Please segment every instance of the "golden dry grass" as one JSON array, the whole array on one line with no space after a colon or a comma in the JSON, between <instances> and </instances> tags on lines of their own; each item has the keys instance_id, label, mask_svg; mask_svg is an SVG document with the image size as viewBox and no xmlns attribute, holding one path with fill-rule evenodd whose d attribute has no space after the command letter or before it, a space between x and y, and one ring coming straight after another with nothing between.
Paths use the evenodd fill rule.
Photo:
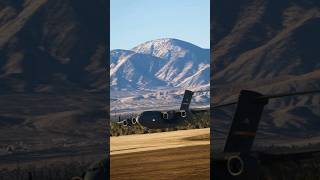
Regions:
<instances>
[{"instance_id":1,"label":"golden dry grass","mask_svg":"<svg viewBox=\"0 0 320 180\"><path fill-rule=\"evenodd\" d=\"M200 180L210 179L210 144L207 145L191 146L159 150L147 151L134 153L114 155L111 156L111 164L110 175L112 180L161 180L186 179L184 180L202 179Z\"/></svg>"},{"instance_id":2,"label":"golden dry grass","mask_svg":"<svg viewBox=\"0 0 320 180\"><path fill-rule=\"evenodd\" d=\"M133 180L142 180L183 179L189 180L196 179L210 179L210 153L209 128L205 129L201 129L187 130L168 132L150 134L115 137L111 137L111 165L110 174L112 180L124 180L128 179Z\"/></svg>"}]
</instances>

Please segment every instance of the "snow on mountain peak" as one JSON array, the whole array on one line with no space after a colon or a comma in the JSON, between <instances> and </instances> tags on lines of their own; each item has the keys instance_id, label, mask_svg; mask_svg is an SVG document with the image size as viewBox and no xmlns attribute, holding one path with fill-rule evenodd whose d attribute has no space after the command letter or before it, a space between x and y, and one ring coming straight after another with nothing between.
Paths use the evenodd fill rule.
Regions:
<instances>
[{"instance_id":1,"label":"snow on mountain peak","mask_svg":"<svg viewBox=\"0 0 320 180\"><path fill-rule=\"evenodd\" d=\"M201 86L209 84L210 64L210 53L209 49L204 49L187 42L176 39L167 38L163 39L159 39L145 42L130 50L112 50L110 54L111 63L110 61L111 90L114 89L119 90L124 89L128 90L149 89L184 88Z\"/></svg>"},{"instance_id":2,"label":"snow on mountain peak","mask_svg":"<svg viewBox=\"0 0 320 180\"><path fill-rule=\"evenodd\" d=\"M145 54L149 54L160 58L168 59L181 57L185 56L188 51L196 51L200 49L202 49L201 48L190 43L181 40L169 38L162 38L164 39L159 39L148 41L137 46L132 49L132 51L139 53Z\"/></svg>"}]
</instances>

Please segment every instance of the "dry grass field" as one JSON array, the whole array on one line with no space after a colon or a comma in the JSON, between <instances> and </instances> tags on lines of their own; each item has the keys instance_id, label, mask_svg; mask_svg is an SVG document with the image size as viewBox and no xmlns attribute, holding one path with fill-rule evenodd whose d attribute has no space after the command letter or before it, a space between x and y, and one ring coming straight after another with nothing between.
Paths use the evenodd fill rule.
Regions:
<instances>
[{"instance_id":1,"label":"dry grass field","mask_svg":"<svg viewBox=\"0 0 320 180\"><path fill-rule=\"evenodd\" d=\"M137 180L150 179L156 180L167 179L210 179L210 147L209 128L205 129L186 130L149 134L124 136L118 137L112 137L110 142L111 164L110 174L112 180L116 180L119 179L124 180L128 179L132 180L137 179Z\"/></svg>"}]
</instances>

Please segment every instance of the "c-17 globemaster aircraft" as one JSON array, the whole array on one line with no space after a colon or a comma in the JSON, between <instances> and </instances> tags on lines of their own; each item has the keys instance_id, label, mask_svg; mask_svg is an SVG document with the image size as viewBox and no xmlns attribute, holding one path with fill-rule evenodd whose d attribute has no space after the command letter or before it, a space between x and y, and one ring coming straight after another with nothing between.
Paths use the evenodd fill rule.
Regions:
<instances>
[{"instance_id":1,"label":"c-17 globemaster aircraft","mask_svg":"<svg viewBox=\"0 0 320 180\"><path fill-rule=\"evenodd\" d=\"M254 91L242 90L238 100L239 101L211 107L213 109L220 108L226 106L237 104L237 108L233 120L223 152L219 153L213 153L211 160L211 176L214 179L237 180L254 180L259 179L259 167L272 162L293 160L296 161L312 158L319 155L320 151L308 151L296 153L279 153L257 152L251 150L261 118L264 107L270 99L291 96L303 95L316 93L320 93L320 90L303 92L273 95L266 96Z\"/></svg>"},{"instance_id":2,"label":"c-17 globemaster aircraft","mask_svg":"<svg viewBox=\"0 0 320 180\"><path fill-rule=\"evenodd\" d=\"M137 123L146 128L151 129L157 129L172 128L182 124L186 122L187 118L189 118L193 115L199 113L207 111L209 111L209 109L189 109L192 97L195 92L206 92L204 91L196 91L194 92L189 90L185 90L184 96L179 110L159 111L145 111L140 114L136 117L129 119L121 120L119 116L119 118L118 124L119 123L125 126L132 126L132 125Z\"/></svg>"}]
</instances>

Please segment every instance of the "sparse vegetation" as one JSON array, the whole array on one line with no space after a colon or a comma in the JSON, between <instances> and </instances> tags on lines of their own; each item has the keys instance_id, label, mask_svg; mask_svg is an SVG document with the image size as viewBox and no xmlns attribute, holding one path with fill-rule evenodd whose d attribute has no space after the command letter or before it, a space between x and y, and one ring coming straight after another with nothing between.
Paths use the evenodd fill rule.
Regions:
<instances>
[{"instance_id":1,"label":"sparse vegetation","mask_svg":"<svg viewBox=\"0 0 320 180\"><path fill-rule=\"evenodd\" d=\"M67 163L63 162L46 165L39 167L34 166L36 165L30 165L26 167L19 167L19 165L17 165L17 167L13 169L5 169L7 168L0 169L0 180L71 180L72 177L81 176L86 170L90 164L89 162L85 162L73 161L74 162Z\"/></svg>"},{"instance_id":2,"label":"sparse vegetation","mask_svg":"<svg viewBox=\"0 0 320 180\"><path fill-rule=\"evenodd\" d=\"M277 161L265 164L264 164L260 170L260 179L265 180L320 180L320 156L316 156L313 158L309 158L292 160L288 161ZM301 147L296 146L286 147L277 147L273 146L265 148L264 147L265 151L270 152L284 153L293 152L291 153L298 152L310 152L320 148L320 144L309 144L305 146Z\"/></svg>"},{"instance_id":3,"label":"sparse vegetation","mask_svg":"<svg viewBox=\"0 0 320 180\"><path fill-rule=\"evenodd\" d=\"M264 180L319 180L320 178L320 158L315 158L313 159L306 160L300 161L292 161L282 162L272 163L271 165L262 167L260 173L261 171L261 179Z\"/></svg>"}]
</instances>

